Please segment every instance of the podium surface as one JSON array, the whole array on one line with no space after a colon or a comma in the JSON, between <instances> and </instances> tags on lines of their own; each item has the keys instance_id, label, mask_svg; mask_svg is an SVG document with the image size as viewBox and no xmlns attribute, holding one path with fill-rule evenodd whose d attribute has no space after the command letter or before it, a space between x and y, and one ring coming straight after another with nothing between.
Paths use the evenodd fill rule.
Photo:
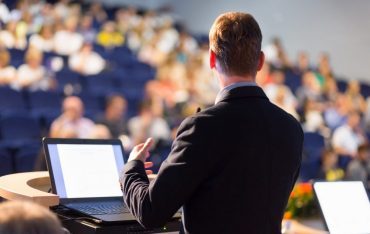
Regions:
<instances>
[{"instance_id":1,"label":"podium surface","mask_svg":"<svg viewBox=\"0 0 370 234\"><path fill-rule=\"evenodd\" d=\"M48 171L40 171L36 172L31 172L19 173L7 175L0 177L0 196L8 200L26 200L35 202L44 206L55 206L59 204L59 196L48 192L50 190L51 186L49 175Z\"/></svg>"}]
</instances>

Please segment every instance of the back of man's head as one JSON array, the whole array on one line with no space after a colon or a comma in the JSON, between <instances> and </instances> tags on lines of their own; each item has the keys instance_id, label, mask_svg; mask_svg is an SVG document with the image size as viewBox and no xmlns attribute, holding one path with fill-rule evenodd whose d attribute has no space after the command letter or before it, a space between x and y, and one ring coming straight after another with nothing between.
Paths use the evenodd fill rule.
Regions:
<instances>
[{"instance_id":1,"label":"back of man's head","mask_svg":"<svg viewBox=\"0 0 370 234\"><path fill-rule=\"evenodd\" d=\"M209 34L210 44L210 49L215 53L217 61L224 74L231 76L231 75L242 76L248 75L255 76L259 62L261 49L262 35L260 28L258 24L251 14L236 12L229 12L219 16L213 24Z\"/></svg>"},{"instance_id":2,"label":"back of man's head","mask_svg":"<svg viewBox=\"0 0 370 234\"><path fill-rule=\"evenodd\" d=\"M60 234L64 233L60 222L54 214L46 208L34 203L29 202L13 201L9 201L0 204L0 234L49 234L51 233L56 234Z\"/></svg>"}]
</instances>

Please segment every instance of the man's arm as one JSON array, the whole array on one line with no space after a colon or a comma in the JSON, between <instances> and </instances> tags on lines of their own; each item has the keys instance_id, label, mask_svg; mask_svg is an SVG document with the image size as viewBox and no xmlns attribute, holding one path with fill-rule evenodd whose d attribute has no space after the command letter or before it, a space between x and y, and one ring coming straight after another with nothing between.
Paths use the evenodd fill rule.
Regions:
<instances>
[{"instance_id":1,"label":"man's arm","mask_svg":"<svg viewBox=\"0 0 370 234\"><path fill-rule=\"evenodd\" d=\"M197 121L193 118L185 120L179 130L178 136L173 145L171 153L163 163L156 179L150 184L145 172L143 161L139 159L128 162L124 167L124 171L121 177L121 182L123 189L124 198L131 211L141 224L146 227L158 227L164 225L182 205L184 205L188 199L205 179L214 165L210 159L210 143L215 136L210 133L210 129L205 128ZM141 152L143 157L146 152Z\"/></svg>"}]
</instances>

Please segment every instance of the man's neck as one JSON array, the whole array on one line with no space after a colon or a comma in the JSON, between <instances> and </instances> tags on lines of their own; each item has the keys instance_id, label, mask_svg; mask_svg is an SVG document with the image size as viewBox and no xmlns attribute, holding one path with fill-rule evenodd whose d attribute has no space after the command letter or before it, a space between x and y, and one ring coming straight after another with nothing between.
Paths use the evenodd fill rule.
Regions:
<instances>
[{"instance_id":1,"label":"man's neck","mask_svg":"<svg viewBox=\"0 0 370 234\"><path fill-rule=\"evenodd\" d=\"M255 82L255 78L254 77L249 75L243 76L234 76L236 75L229 76L222 74L220 74L218 78L219 80L220 88L222 89L233 84L243 82Z\"/></svg>"}]
</instances>

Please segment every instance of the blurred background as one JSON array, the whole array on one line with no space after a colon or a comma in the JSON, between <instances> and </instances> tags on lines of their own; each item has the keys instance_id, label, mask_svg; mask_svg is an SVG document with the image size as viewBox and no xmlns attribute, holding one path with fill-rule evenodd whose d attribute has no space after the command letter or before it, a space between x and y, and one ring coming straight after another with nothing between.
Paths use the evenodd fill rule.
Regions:
<instances>
[{"instance_id":1,"label":"blurred background","mask_svg":"<svg viewBox=\"0 0 370 234\"><path fill-rule=\"evenodd\" d=\"M159 0L122 1L20 0L0 2L0 175L18 172L46 169L41 144L41 137L108 138L120 138L128 154L134 144L144 141L149 136L154 138L156 143L152 150L151 159L155 163L154 171L158 170L161 162L167 157L178 126L184 118L195 113L198 107L205 108L212 105L219 89L216 80L208 66L208 31L213 21L220 13L233 10L250 12L260 24L263 34L263 50L266 56L266 62L263 68L257 75L257 82L264 90L271 101L291 114L300 121L305 132L304 149L300 181L315 179L332 181L346 179L361 180L367 185L370 178L370 152L368 144L370 128L370 55L369 46L370 32L366 30L370 22L370 3L357 0L352 1L334 0L315 2L302 0L226 1L181 1Z\"/></svg>"}]
</instances>

